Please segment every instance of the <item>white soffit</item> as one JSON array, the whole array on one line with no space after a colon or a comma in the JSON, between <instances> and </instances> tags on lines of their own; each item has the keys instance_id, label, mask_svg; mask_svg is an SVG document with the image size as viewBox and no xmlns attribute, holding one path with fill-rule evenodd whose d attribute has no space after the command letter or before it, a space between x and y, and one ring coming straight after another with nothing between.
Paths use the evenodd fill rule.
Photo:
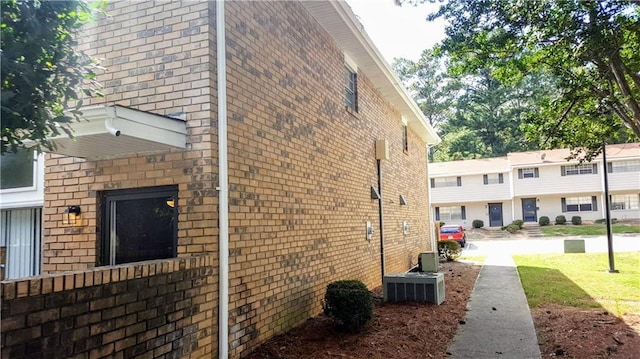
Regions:
<instances>
[{"instance_id":1,"label":"white soffit","mask_svg":"<svg viewBox=\"0 0 640 359\"><path fill-rule=\"evenodd\" d=\"M427 144L433 144L441 142L439 137L417 105L407 92L399 79L380 53L364 30L363 26L357 19L348 4L344 1L327 1L303 0L302 4L318 22L332 37L343 50L348 57L357 63L359 70L363 71L381 93L383 97L393 105L408 122L409 128L418 133Z\"/></svg>"},{"instance_id":2,"label":"white soffit","mask_svg":"<svg viewBox=\"0 0 640 359\"><path fill-rule=\"evenodd\" d=\"M52 152L70 156L91 159L108 158L127 154L174 149L182 149L186 147L186 124L184 120L162 116L121 106L114 105L90 107L79 109L82 113L80 121L69 124L73 132L73 138L68 137L64 132L58 136L52 137L51 141L55 143L57 149Z\"/></svg>"}]
</instances>

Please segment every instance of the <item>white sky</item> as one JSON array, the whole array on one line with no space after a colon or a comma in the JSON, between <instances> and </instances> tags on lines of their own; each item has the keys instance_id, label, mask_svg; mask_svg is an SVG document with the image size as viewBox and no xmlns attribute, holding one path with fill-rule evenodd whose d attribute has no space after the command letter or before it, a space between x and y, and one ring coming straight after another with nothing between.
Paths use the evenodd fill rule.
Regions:
<instances>
[{"instance_id":1,"label":"white sky","mask_svg":"<svg viewBox=\"0 0 640 359\"><path fill-rule=\"evenodd\" d=\"M444 38L444 22L440 19L435 22L428 22L426 18L428 14L437 10L440 5L428 3L416 7L405 5L401 7L395 5L395 0L346 0L364 27L366 32L387 61L391 64L396 57L403 57L413 60L417 60L424 49L430 48Z\"/></svg>"}]
</instances>

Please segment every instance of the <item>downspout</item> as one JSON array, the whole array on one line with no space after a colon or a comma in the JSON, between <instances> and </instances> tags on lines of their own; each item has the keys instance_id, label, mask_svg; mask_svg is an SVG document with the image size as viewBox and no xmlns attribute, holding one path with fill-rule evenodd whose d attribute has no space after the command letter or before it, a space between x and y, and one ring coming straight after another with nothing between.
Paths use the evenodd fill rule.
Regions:
<instances>
[{"instance_id":1,"label":"downspout","mask_svg":"<svg viewBox=\"0 0 640 359\"><path fill-rule=\"evenodd\" d=\"M219 207L218 211L219 219L219 288L218 351L220 359L228 359L229 337L229 249L228 177L227 138L227 105L226 82L226 54L224 1L218 0L216 4L216 44L217 76L218 136L219 188Z\"/></svg>"},{"instance_id":2,"label":"downspout","mask_svg":"<svg viewBox=\"0 0 640 359\"><path fill-rule=\"evenodd\" d=\"M384 239L383 226L383 205L382 182L381 163L381 159L377 159L377 173L378 187L379 199L378 197L379 206L380 240L380 246L381 268L381 283L384 283L385 269Z\"/></svg>"}]
</instances>

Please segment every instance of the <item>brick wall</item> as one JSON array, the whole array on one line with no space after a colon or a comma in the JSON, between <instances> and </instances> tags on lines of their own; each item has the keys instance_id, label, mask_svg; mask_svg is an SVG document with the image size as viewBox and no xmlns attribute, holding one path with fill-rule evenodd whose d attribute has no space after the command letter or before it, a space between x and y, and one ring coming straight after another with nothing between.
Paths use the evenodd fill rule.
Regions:
<instances>
[{"instance_id":1,"label":"brick wall","mask_svg":"<svg viewBox=\"0 0 640 359\"><path fill-rule=\"evenodd\" d=\"M346 111L344 103L344 57L342 51L300 4L293 2L228 2L227 9L229 143L231 247L231 332L230 343L234 355L244 355L266 338L287 330L321 311L321 303L327 283L342 279L361 279L371 288L381 285L378 203L370 198L370 186L378 185L374 145L376 139L388 139L391 159L382 162L386 272L404 272L417 262L417 254L429 248L426 146L413 132L409 134L409 152L405 154L402 148L402 118L379 93L363 72L358 73L358 112ZM365 240L365 221L372 221L376 232L371 243ZM402 220L408 220L411 228L408 236L402 236ZM399 206L400 193L407 198L409 206Z\"/></svg>"},{"instance_id":2,"label":"brick wall","mask_svg":"<svg viewBox=\"0 0 640 359\"><path fill-rule=\"evenodd\" d=\"M417 262L417 253L429 249L429 217L425 143L410 131L408 153L403 153L401 115L383 98L364 72L358 72L358 113L344 109L344 57L341 49L299 3L283 1L275 2L226 2L230 209L230 357L241 357L271 336L287 330L321 311L321 303L327 283L342 279L361 279L371 288L381 285L378 201L370 199L370 186L378 186L374 145L379 138L389 141L391 159L382 162L386 272L403 272ZM108 71L100 76L107 96L91 103L118 104L161 114L186 113L188 132L188 150L133 155L95 161L47 155L44 218L45 225L43 259L45 273L96 267L100 237L99 200L101 191L173 184L178 186L178 255L183 257L204 253L213 255L213 267L217 268L217 163L214 2L115 2L108 2L109 17L100 21L96 28L88 30L82 45L104 60ZM82 226L63 227L62 212L69 205L81 205L83 221ZM372 241L366 241L365 222L370 220L376 229ZM406 219L410 225L409 235L403 235L401 224ZM217 311L217 288L212 288L212 305ZM407 207L398 204L401 193L409 201ZM211 278L217 286L215 271ZM210 337L218 337L215 328Z\"/></svg>"},{"instance_id":3,"label":"brick wall","mask_svg":"<svg viewBox=\"0 0 640 359\"><path fill-rule=\"evenodd\" d=\"M23 280L2 282L1 328L2 358L170 358L197 358L209 356L216 350L214 331L217 322L215 310L216 293L213 274L214 270L212 258L206 256L146 262L142 264L127 265L31 278Z\"/></svg>"}]
</instances>

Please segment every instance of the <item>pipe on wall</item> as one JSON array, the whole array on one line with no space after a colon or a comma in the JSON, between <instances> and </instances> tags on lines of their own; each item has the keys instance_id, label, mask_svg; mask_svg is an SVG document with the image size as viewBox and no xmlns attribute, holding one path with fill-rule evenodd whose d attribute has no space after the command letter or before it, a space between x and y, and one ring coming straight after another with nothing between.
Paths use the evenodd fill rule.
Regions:
<instances>
[{"instance_id":1,"label":"pipe on wall","mask_svg":"<svg viewBox=\"0 0 640 359\"><path fill-rule=\"evenodd\" d=\"M227 104L226 81L226 67L225 12L224 1L216 1L216 52L217 74L218 137L219 187L219 207L218 211L219 221L219 288L218 351L220 359L228 358L229 340L229 244L228 181L227 136Z\"/></svg>"}]
</instances>

